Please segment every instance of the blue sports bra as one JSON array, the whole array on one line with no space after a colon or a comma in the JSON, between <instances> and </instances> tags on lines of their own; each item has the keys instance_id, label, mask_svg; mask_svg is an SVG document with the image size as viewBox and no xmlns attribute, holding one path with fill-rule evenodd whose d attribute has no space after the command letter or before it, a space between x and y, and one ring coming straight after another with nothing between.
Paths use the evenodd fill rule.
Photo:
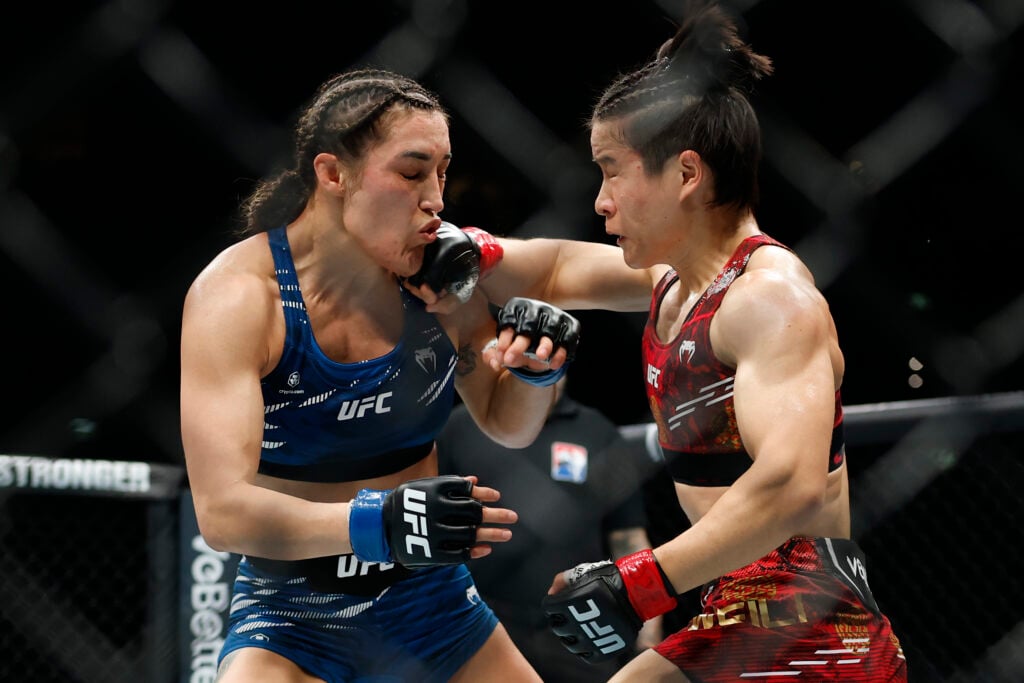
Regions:
<instances>
[{"instance_id":1,"label":"blue sports bra","mask_svg":"<svg viewBox=\"0 0 1024 683\"><path fill-rule=\"evenodd\" d=\"M417 462L430 453L434 439L447 420L454 403L454 373L458 354L434 315L425 311L423 303L396 283L403 301L404 326L401 338L393 350L380 357L354 363L337 363L324 354L314 338L296 274L284 226L268 232L286 323L286 337L280 362L261 382L265 411L265 420L259 472L290 480L336 482L359 480L394 473Z\"/></svg>"}]
</instances>

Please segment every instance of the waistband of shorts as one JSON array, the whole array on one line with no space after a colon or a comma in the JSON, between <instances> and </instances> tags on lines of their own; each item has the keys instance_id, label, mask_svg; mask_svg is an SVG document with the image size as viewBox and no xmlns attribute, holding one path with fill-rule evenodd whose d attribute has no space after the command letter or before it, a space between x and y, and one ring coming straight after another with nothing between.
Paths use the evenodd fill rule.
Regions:
<instances>
[{"instance_id":1,"label":"waistband of shorts","mask_svg":"<svg viewBox=\"0 0 1024 683\"><path fill-rule=\"evenodd\" d=\"M282 579L304 578L311 589L318 592L354 594L364 596L377 596L385 589L411 576L415 571L398 564L360 561L352 553L291 561L276 560L252 556L244 556L241 561L259 573Z\"/></svg>"},{"instance_id":2,"label":"waistband of shorts","mask_svg":"<svg viewBox=\"0 0 1024 683\"><path fill-rule=\"evenodd\" d=\"M822 539L811 537L793 537L778 547L749 565L740 568L724 576L746 576L752 573L760 573L766 571L824 571L828 569L826 555L822 553L821 544ZM853 541L846 539L828 539L834 543L856 545Z\"/></svg>"},{"instance_id":3,"label":"waistband of shorts","mask_svg":"<svg viewBox=\"0 0 1024 683\"><path fill-rule=\"evenodd\" d=\"M865 606L877 613L878 607L868 584L866 561L864 554L854 540L842 538L810 537L793 537L755 562L722 576L722 580L741 579L766 572L813 572L827 574L843 582L858 596Z\"/></svg>"}]
</instances>

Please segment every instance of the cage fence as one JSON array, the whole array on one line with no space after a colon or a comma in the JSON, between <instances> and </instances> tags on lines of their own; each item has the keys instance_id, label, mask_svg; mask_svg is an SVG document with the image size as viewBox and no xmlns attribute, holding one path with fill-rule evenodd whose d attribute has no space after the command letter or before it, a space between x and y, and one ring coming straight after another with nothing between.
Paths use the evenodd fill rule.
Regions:
<instances>
[{"instance_id":1,"label":"cage fence","mask_svg":"<svg viewBox=\"0 0 1024 683\"><path fill-rule=\"evenodd\" d=\"M321 77L349 66L379 64L425 80L450 106L455 156L446 212L455 223L471 222L509 236L605 237L592 212L595 175L580 122L598 89L615 73L647 57L682 5L666 0L632 3L615 20L622 52L607 50L604 38L582 52L571 36L607 36L608 17L581 2L561 21L541 5L516 6L498 25L482 3L406 0L315 8L319 26L360 26L337 41L309 41L310 15L299 4L267 16L248 6L216 15L203 3L167 0L93 1L54 11L45 2L25 6L26 17L1 27L6 68L0 74L0 249L11 320L25 320L30 351L66 339L63 362L10 362L6 379L22 393L0 421L0 451L78 462L144 453L152 466L181 472L175 351L183 291L202 263L224 245L237 198L284 157L291 119ZM1022 78L1023 0L884 0L826 3L736 0L737 9L754 45L776 59L777 74L760 88L756 102L764 130L763 223L793 245L830 299L852 371L847 382L854 533L868 555L873 589L909 649L912 677L954 682L1024 681L1024 610L1015 527L1022 508L1024 294L1011 260L996 252L1017 218L1004 212L1021 185L1024 114L1015 96ZM180 481L159 496L18 487L15 473L0 488L0 679L23 681L171 681L195 675L182 660L182 561ZM594 319L574 383L633 435L646 434L646 401L616 382L634 369L602 341L628 338L620 319ZM156 176L130 172L145 142L167 162ZM679 521L660 498L654 501L663 536ZM53 192L57 171L76 181ZM125 241L147 257L124 259ZM152 205L153 186L162 187L159 210Z\"/></svg>"},{"instance_id":2,"label":"cage fence","mask_svg":"<svg viewBox=\"0 0 1024 683\"><path fill-rule=\"evenodd\" d=\"M87 470L92 463L0 454L0 642L0 679L45 683L211 681L218 637L208 629L223 629L228 601L210 599L216 581L227 592L233 565L201 544L182 470L173 466L143 464L155 473L144 494L84 486L97 478L53 477L52 471ZM912 681L1013 683L1024 677L1021 609L1024 590L1016 567L1022 560L1012 529L1024 510L1024 391L939 401L915 401L850 407L847 447L852 489L862 492L853 498L854 536L866 553L872 590L905 646ZM655 544L686 528L667 496L672 482L663 468L653 466L644 490L651 515L649 534ZM658 452L652 422L620 427L628 442L657 460ZM669 623L682 626L695 605L690 594ZM934 428L934 424L959 424L956 430ZM952 447L951 430L960 437Z\"/></svg>"}]
</instances>

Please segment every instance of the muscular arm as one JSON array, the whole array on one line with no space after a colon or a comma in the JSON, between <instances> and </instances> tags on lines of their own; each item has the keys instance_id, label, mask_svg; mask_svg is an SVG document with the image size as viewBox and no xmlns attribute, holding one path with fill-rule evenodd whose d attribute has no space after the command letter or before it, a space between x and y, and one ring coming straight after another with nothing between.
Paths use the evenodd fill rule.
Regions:
<instances>
[{"instance_id":1,"label":"muscular arm","mask_svg":"<svg viewBox=\"0 0 1024 683\"><path fill-rule=\"evenodd\" d=\"M525 240L498 238L504 250L504 260L478 285L492 302L501 305L514 295L540 299L567 310L600 308L614 311L631 312L647 310L654 285L668 267L664 266L635 270L626 265L619 248L611 245L575 240L535 238Z\"/></svg>"},{"instance_id":2,"label":"muscular arm","mask_svg":"<svg viewBox=\"0 0 1024 683\"><path fill-rule=\"evenodd\" d=\"M348 541L348 504L314 503L255 485L263 431L263 406L260 382L261 369L268 363L268 342L275 306L261 279L251 274L220 272L200 275L185 300L181 341L181 429L187 469L200 530L208 544L215 549L280 559L297 559L351 551Z\"/></svg>"},{"instance_id":3,"label":"muscular arm","mask_svg":"<svg viewBox=\"0 0 1024 683\"><path fill-rule=\"evenodd\" d=\"M755 462L685 533L654 551L677 591L683 592L765 555L790 537L830 524L824 511L828 478L827 457L833 418L836 375L833 352L837 353L831 320L824 300L809 282L780 276L770 271L756 270L737 280L728 294L712 327L712 342L718 357L736 366L734 400L738 424L745 447Z\"/></svg>"}]
</instances>

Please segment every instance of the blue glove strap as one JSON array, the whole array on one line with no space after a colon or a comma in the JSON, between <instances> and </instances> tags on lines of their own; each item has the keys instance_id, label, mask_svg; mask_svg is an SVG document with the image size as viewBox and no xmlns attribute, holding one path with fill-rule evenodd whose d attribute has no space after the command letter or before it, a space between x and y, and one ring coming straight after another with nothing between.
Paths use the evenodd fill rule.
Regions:
<instances>
[{"instance_id":1,"label":"blue glove strap","mask_svg":"<svg viewBox=\"0 0 1024 683\"><path fill-rule=\"evenodd\" d=\"M558 381L566 374L568 363L561 366L558 370L550 370L542 372L536 372L522 368L507 368L507 370L521 380L529 384L540 387L550 386L554 384Z\"/></svg>"},{"instance_id":2,"label":"blue glove strap","mask_svg":"<svg viewBox=\"0 0 1024 683\"><path fill-rule=\"evenodd\" d=\"M383 509L384 501L390 490L361 489L350 504L349 537L353 552L358 559L365 562L376 562L389 563L393 561L384 526Z\"/></svg>"}]
</instances>

